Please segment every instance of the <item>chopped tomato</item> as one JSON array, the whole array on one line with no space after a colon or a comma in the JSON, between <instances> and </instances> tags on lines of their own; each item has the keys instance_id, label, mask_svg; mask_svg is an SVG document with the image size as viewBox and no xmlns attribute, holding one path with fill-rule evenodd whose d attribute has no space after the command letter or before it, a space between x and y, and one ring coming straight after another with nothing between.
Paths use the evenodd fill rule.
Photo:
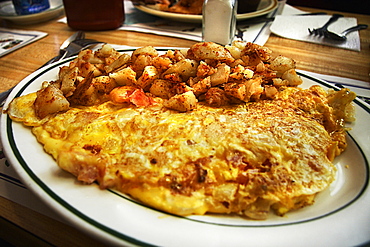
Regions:
<instances>
[{"instance_id":1,"label":"chopped tomato","mask_svg":"<svg viewBox=\"0 0 370 247\"><path fill-rule=\"evenodd\" d=\"M113 102L118 103L132 103L137 106L147 106L151 104L152 100L145 93L142 89L131 86L121 86L123 87L118 87L113 89L110 93L110 98Z\"/></svg>"},{"instance_id":2,"label":"chopped tomato","mask_svg":"<svg viewBox=\"0 0 370 247\"><path fill-rule=\"evenodd\" d=\"M150 100L148 96L146 95L142 89L136 89L130 96L130 102L137 106L146 106L150 105Z\"/></svg>"}]
</instances>

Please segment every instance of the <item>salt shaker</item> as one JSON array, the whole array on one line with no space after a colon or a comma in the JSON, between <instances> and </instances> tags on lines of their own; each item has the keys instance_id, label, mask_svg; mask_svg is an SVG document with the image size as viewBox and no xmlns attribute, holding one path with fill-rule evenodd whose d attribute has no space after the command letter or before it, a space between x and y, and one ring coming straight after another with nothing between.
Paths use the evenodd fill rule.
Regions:
<instances>
[{"instance_id":1,"label":"salt shaker","mask_svg":"<svg viewBox=\"0 0 370 247\"><path fill-rule=\"evenodd\" d=\"M235 36L236 23L237 5L237 0L205 0L203 7L203 41L208 42L214 42L222 45L226 45L231 44Z\"/></svg>"}]
</instances>

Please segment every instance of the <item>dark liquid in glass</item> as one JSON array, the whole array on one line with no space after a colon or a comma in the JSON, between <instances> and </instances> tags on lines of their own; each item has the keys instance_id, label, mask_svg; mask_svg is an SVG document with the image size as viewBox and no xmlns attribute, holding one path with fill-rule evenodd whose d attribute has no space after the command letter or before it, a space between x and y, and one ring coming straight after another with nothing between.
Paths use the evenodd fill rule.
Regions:
<instances>
[{"instance_id":1,"label":"dark liquid in glass","mask_svg":"<svg viewBox=\"0 0 370 247\"><path fill-rule=\"evenodd\" d=\"M78 30L106 30L115 29L119 27L123 24L125 18L124 11L124 5L123 0L63 0L68 24L72 28Z\"/></svg>"}]
</instances>

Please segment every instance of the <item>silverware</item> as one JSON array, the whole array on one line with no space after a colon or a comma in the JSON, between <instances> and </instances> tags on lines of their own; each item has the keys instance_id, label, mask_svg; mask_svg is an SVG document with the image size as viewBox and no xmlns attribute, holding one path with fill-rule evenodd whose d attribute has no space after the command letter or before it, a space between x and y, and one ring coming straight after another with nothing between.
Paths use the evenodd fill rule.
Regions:
<instances>
[{"instance_id":1,"label":"silverware","mask_svg":"<svg viewBox=\"0 0 370 247\"><path fill-rule=\"evenodd\" d=\"M265 16L261 17L257 17L253 18L238 22L238 25L248 25L257 24L265 22L273 22L275 19L275 17L268 17ZM325 12L314 12L312 13L306 13L294 15L295 16L308 16L323 15L327 15L327 13Z\"/></svg>"},{"instance_id":2,"label":"silverware","mask_svg":"<svg viewBox=\"0 0 370 247\"><path fill-rule=\"evenodd\" d=\"M43 65L39 68L41 68L52 63L60 60L66 57L66 49L71 42L77 40L84 39L85 37L85 33L81 31L79 31L75 33L62 43L59 50L59 54L51 59Z\"/></svg>"},{"instance_id":3,"label":"silverware","mask_svg":"<svg viewBox=\"0 0 370 247\"><path fill-rule=\"evenodd\" d=\"M324 34L328 32L327 28L328 28L330 24L334 23L336 21L341 17L343 17L343 15L339 14L333 14L331 18L320 28L314 29L308 29L309 33L312 35L324 36L326 35Z\"/></svg>"},{"instance_id":4,"label":"silverware","mask_svg":"<svg viewBox=\"0 0 370 247\"><path fill-rule=\"evenodd\" d=\"M264 23L264 24L260 30L257 35L252 42L255 43L260 36L268 26L271 21L275 19L275 16L281 14L283 10L285 3L284 1L279 1L278 3L278 7L273 11L269 13L266 17L269 20L265 20L261 22ZM243 41L243 37L244 33L248 28L248 24L244 27L241 26L241 22L237 25L236 32L235 36Z\"/></svg>"},{"instance_id":5,"label":"silverware","mask_svg":"<svg viewBox=\"0 0 370 247\"><path fill-rule=\"evenodd\" d=\"M325 37L336 41L340 41L343 42L347 40L347 39L346 35L352 32L357 31L364 29L365 29L369 26L365 24L360 24L355 26L354 26L347 29L341 33L339 34L329 31L328 30L325 34Z\"/></svg>"},{"instance_id":6,"label":"silverware","mask_svg":"<svg viewBox=\"0 0 370 247\"><path fill-rule=\"evenodd\" d=\"M66 51L63 58L66 58L71 56L76 55L82 50L86 49L91 48L99 44L105 44L105 42L98 41L93 39L79 39L71 42L66 49Z\"/></svg>"},{"instance_id":7,"label":"silverware","mask_svg":"<svg viewBox=\"0 0 370 247\"><path fill-rule=\"evenodd\" d=\"M267 24L274 21L275 19L276 14L272 16L269 16L257 17L238 22L237 28L237 32L236 37L241 38L239 39L243 40L243 34L249 27L251 25L263 23ZM297 16L302 16L321 15L325 15L328 13L324 12L315 12L311 13L306 13L294 15Z\"/></svg>"},{"instance_id":8,"label":"silverware","mask_svg":"<svg viewBox=\"0 0 370 247\"><path fill-rule=\"evenodd\" d=\"M67 50L70 45L71 45L73 41L80 40L84 39L86 33L79 31L75 33L66 40L64 41L60 47L59 55L56 56L51 59L39 68L39 69L54 62L58 61L64 58L66 58L75 54L72 54L70 55ZM15 86L13 86L13 87L4 92L0 93L0 105L1 107L4 103L4 102Z\"/></svg>"}]
</instances>

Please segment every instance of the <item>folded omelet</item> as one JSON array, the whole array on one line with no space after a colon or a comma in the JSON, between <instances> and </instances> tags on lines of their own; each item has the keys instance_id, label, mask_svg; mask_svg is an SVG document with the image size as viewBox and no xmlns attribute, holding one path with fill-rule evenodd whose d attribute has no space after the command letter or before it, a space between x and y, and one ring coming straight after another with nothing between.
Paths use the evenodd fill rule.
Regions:
<instances>
[{"instance_id":1,"label":"folded omelet","mask_svg":"<svg viewBox=\"0 0 370 247\"><path fill-rule=\"evenodd\" d=\"M200 103L193 111L184 112L174 111L159 104L142 107L137 107L129 103L116 104L110 101L98 105L81 107L72 107L68 110L42 119L36 117L32 106L37 95L31 94L13 100L8 110L10 117L32 127L32 132L44 147L45 151L53 156L60 167L76 176L78 180L88 183L97 182L102 189L112 188L129 195L147 205L163 211L179 215L203 214L208 213L238 214L254 219L266 219L271 209L278 215L313 204L316 194L326 189L335 178L336 168L331 161L345 149L345 130L342 125L343 119L342 111L335 110L331 104L335 103L337 107L347 104L353 96L346 90L328 93L318 86L314 86L309 89L302 89L294 87L281 88L274 100L269 100L217 107L213 107Z\"/></svg>"}]
</instances>

